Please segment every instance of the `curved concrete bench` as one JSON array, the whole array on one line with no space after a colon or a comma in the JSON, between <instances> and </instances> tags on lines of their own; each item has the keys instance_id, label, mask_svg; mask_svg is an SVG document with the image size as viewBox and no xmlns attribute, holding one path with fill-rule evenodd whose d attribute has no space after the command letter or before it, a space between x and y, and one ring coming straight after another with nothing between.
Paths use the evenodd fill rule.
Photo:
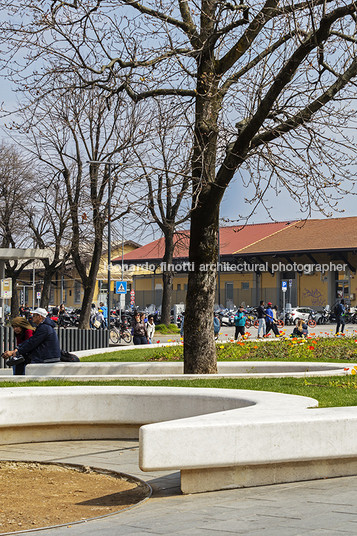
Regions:
<instances>
[{"instance_id":1,"label":"curved concrete bench","mask_svg":"<svg viewBox=\"0 0 357 536\"><path fill-rule=\"evenodd\" d=\"M318 405L314 399L283 394L240 390L153 387L76 387L7 388L0 390L0 444L10 444L24 442L103 438L139 438L139 465L143 471L160 470L181 470L181 486L184 493L329 477L357 474L357 412L355 407L320 409L307 409Z\"/></svg>"},{"instance_id":2,"label":"curved concrete bench","mask_svg":"<svg viewBox=\"0 0 357 536\"><path fill-rule=\"evenodd\" d=\"M183 362L99 362L63 363L35 364L26 366L26 375L34 378L66 376L66 379L81 380L95 379L99 376L103 379L114 379L115 377L139 379L143 376L148 379L153 379L163 375L167 378L175 378L183 376ZM346 364L340 363L294 362L285 362L239 361L235 362L218 362L218 374L214 377L245 377L254 375L256 377L275 377L294 376L299 377L333 375L347 375ZM197 378L197 375L184 375L185 379L192 378ZM23 377L16 377L16 381L25 381ZM200 375L200 377L212 377L212 375ZM349 369L354 366L349 364Z\"/></svg>"}]
</instances>

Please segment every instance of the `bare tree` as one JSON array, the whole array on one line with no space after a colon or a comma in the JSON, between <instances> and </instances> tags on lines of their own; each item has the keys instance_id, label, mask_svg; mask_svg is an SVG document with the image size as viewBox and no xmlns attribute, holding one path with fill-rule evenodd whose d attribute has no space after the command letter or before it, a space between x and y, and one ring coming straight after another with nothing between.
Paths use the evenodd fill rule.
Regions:
<instances>
[{"instance_id":1,"label":"bare tree","mask_svg":"<svg viewBox=\"0 0 357 536\"><path fill-rule=\"evenodd\" d=\"M180 230L190 217L190 206L188 202L190 197L191 156L190 152L191 144L189 136L190 130L185 117L180 108L173 113L174 107L169 103L157 102L153 111L153 117L151 123L151 134L145 145L145 149L141 146L137 157L141 164L142 176L147 184L147 197L143 198L147 205L149 218L158 226L164 236L164 254L162 260L163 293L162 298L161 323L169 325L171 316L173 279L173 261L175 250L179 253L180 240L178 239Z\"/></svg>"},{"instance_id":2,"label":"bare tree","mask_svg":"<svg viewBox=\"0 0 357 536\"><path fill-rule=\"evenodd\" d=\"M0 147L0 239L2 248L15 248L28 247L33 245L30 233L23 220L23 211L33 187L34 181L33 173L29 169L29 162L19 151L15 146L1 142ZM19 316L19 303L17 289L17 281L24 268L29 265L32 261L12 261L6 262L6 276L12 279L11 317Z\"/></svg>"},{"instance_id":3,"label":"bare tree","mask_svg":"<svg viewBox=\"0 0 357 536\"><path fill-rule=\"evenodd\" d=\"M344 127L351 124L357 65L355 29L357 6L353 0L266 0L248 1L203 0L199 2L180 0L176 3L152 0L107 0L45 1L35 5L29 0L1 0L0 7L11 9L14 19L2 24L3 46L10 52L6 59L8 68L12 57L26 45L26 61L21 72L12 64L19 79L41 90L47 77L60 68L62 73L77 72L82 89L95 86L107 91L110 98L125 92L136 103L147 99L173 97L186 108L191 102L192 134L192 184L195 208L191 215L190 244L190 263L196 268L189 273L185 328L185 373L214 373L217 369L212 323L216 272L205 267L216 264L218 256L217 238L220 202L234 175L245 168L253 170L252 181L257 181L256 201L264 200L264 180L278 191L284 187L298 199L306 215L315 207L319 210L335 204L334 195L342 195L350 170L339 163L348 163L355 148ZM50 56L56 59L28 79L26 70L35 61ZM25 12L28 24L20 18Z\"/></svg>"},{"instance_id":4,"label":"bare tree","mask_svg":"<svg viewBox=\"0 0 357 536\"><path fill-rule=\"evenodd\" d=\"M32 193L31 200L23 207L23 212L29 223L29 228L32 232L36 246L41 249L48 249L51 255L50 258L41 259L44 269L41 275L43 279L40 306L47 309L50 301L50 290L53 278L56 272L63 270L70 257L71 245L70 217L69 205L64 186L60 180L57 172L51 175L51 171L46 166L42 171L40 167L36 182L37 184Z\"/></svg>"},{"instance_id":5,"label":"bare tree","mask_svg":"<svg viewBox=\"0 0 357 536\"><path fill-rule=\"evenodd\" d=\"M103 91L95 88L84 93L74 89L71 93L57 92L52 88L57 79L50 79L47 96L39 101L31 98L32 94L30 90L27 106L21 112L22 122L11 126L27 141L22 144L31 152L48 168L50 176L54 177L47 185L45 180L42 195L48 206L46 224L51 227L56 252L51 271L56 271L59 263L66 259L60 256L61 239L67 232L66 226L69 220L71 227L70 247L69 251L76 267L84 289L80 321L80 328L88 327L90 310L108 222L109 201L112 225L130 211L131 202L130 196L136 187L130 177L130 156L133 145L140 142L140 136L134 136L137 126L137 121L133 107L129 110L119 98L113 104L103 95ZM113 161L111 172L111 195L109 200L108 194L109 168L99 163ZM55 204L59 212L50 216L51 204ZM62 204L55 203L57 197L62 197ZM36 236L40 244L42 230Z\"/></svg>"}]
</instances>

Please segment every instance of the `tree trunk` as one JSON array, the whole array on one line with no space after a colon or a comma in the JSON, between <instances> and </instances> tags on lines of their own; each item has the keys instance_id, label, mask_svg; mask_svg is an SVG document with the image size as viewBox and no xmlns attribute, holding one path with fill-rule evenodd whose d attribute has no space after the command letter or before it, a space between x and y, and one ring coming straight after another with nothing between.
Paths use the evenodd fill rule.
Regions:
<instances>
[{"instance_id":1,"label":"tree trunk","mask_svg":"<svg viewBox=\"0 0 357 536\"><path fill-rule=\"evenodd\" d=\"M167 267L173 263L174 242L173 241L173 231L165 234L165 251L163 259L164 266L163 275L162 273L163 285L162 307L161 314L161 322L167 326L170 324L171 314L172 298L172 294L173 274L172 270L168 270Z\"/></svg>"},{"instance_id":2,"label":"tree trunk","mask_svg":"<svg viewBox=\"0 0 357 536\"><path fill-rule=\"evenodd\" d=\"M204 210L199 207L192 211L190 237L189 265L187 300L185 312L184 333L184 374L213 374L217 372L216 352L213 325L213 319L216 279L216 270L218 259L218 242L219 208L213 198L211 205L211 209L203 202Z\"/></svg>"},{"instance_id":3,"label":"tree trunk","mask_svg":"<svg viewBox=\"0 0 357 536\"><path fill-rule=\"evenodd\" d=\"M95 243L90 266L89 274L87 276L85 264L81 260L78 250L78 248L73 250L72 254L74 262L81 279L84 291L84 292L78 328L82 329L89 329L90 314L91 306L93 299L94 291L102 250L102 241L99 232L96 237Z\"/></svg>"},{"instance_id":4,"label":"tree trunk","mask_svg":"<svg viewBox=\"0 0 357 536\"><path fill-rule=\"evenodd\" d=\"M89 285L84 288L84 292L81 310L79 325L79 329L89 329L89 324L91 309L91 305L93 301L94 290L95 286L95 280L94 283Z\"/></svg>"},{"instance_id":5,"label":"tree trunk","mask_svg":"<svg viewBox=\"0 0 357 536\"><path fill-rule=\"evenodd\" d=\"M51 283L53 276L56 271L57 270L50 270L46 267L43 274L43 285L41 294L40 307L44 308L47 310L49 305L50 295L50 289Z\"/></svg>"}]
</instances>

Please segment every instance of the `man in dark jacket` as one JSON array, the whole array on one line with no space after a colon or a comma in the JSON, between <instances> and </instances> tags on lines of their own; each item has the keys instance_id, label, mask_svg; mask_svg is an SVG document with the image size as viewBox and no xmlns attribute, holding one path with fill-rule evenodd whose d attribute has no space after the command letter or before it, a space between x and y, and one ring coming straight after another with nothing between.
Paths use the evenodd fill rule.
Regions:
<instances>
[{"instance_id":1,"label":"man in dark jacket","mask_svg":"<svg viewBox=\"0 0 357 536\"><path fill-rule=\"evenodd\" d=\"M340 304L337 305L336 318L336 324L337 322L336 329L336 334L344 332L345 322L344 316L345 312L345 302L343 298L340 303ZM341 329L340 331L340 327L341 325Z\"/></svg>"},{"instance_id":2,"label":"man in dark jacket","mask_svg":"<svg viewBox=\"0 0 357 536\"><path fill-rule=\"evenodd\" d=\"M266 333L266 319L265 321L266 314L264 306L264 301L260 301L260 304L257 310L257 314L259 323L258 332L258 339L264 337L265 337Z\"/></svg>"},{"instance_id":3,"label":"man in dark jacket","mask_svg":"<svg viewBox=\"0 0 357 536\"><path fill-rule=\"evenodd\" d=\"M47 311L42 308L37 308L33 313L33 322L37 327L32 337L18 345L16 349L12 351L5 352L4 357L7 358L13 358L7 363L11 365L11 361L16 360L17 355L28 354L32 363L47 363L60 362L61 353L58 338L54 328L55 324L47 315Z\"/></svg>"}]
</instances>

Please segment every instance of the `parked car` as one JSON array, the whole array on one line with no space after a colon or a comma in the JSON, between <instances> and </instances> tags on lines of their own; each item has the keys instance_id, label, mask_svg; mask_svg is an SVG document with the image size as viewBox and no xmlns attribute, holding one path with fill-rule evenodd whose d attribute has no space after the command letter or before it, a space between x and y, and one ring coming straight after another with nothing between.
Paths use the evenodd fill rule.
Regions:
<instances>
[{"instance_id":1,"label":"parked car","mask_svg":"<svg viewBox=\"0 0 357 536\"><path fill-rule=\"evenodd\" d=\"M292 319L293 324L297 324L298 320L300 319L304 320L306 324L308 323L309 319L313 317L315 315L315 311L312 308L308 307L296 307L295 308L291 308L288 312Z\"/></svg>"}]
</instances>

